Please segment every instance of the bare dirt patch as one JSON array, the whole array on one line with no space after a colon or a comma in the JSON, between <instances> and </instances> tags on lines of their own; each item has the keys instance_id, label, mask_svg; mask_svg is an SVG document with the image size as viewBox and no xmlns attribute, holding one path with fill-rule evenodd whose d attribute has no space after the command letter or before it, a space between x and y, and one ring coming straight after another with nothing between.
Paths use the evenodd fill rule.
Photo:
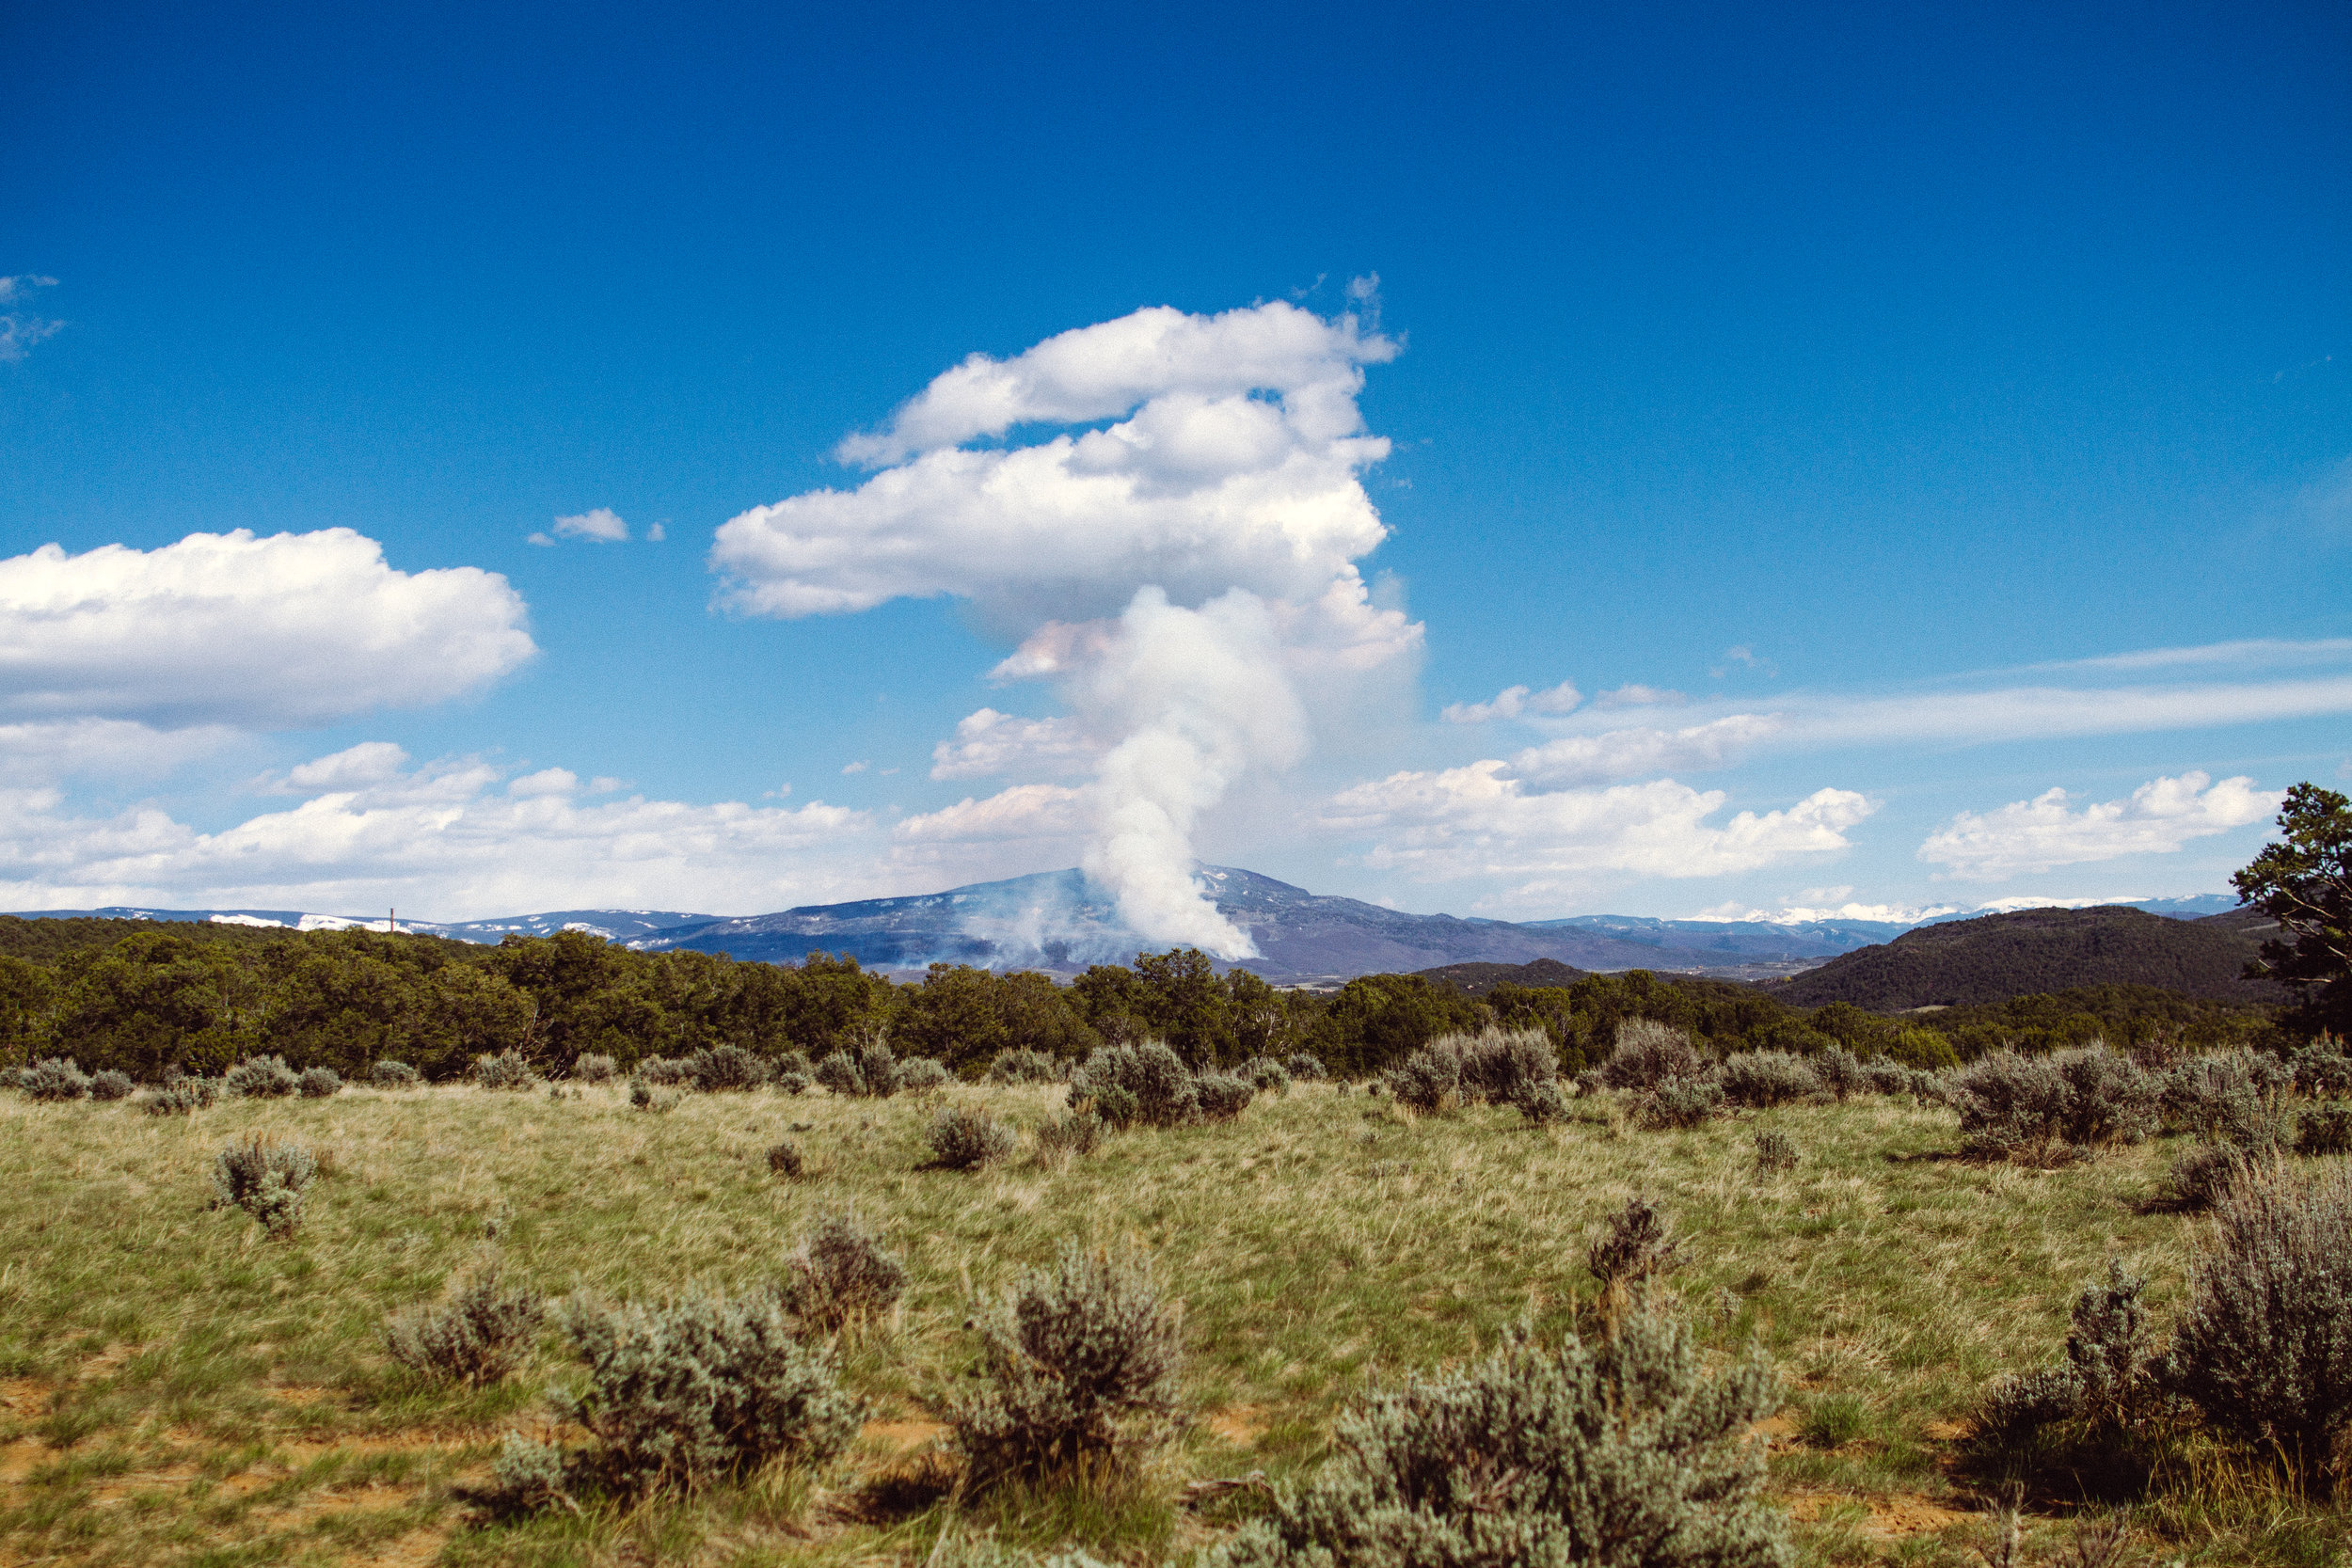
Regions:
<instances>
[{"instance_id":1,"label":"bare dirt patch","mask_svg":"<svg viewBox=\"0 0 2352 1568\"><path fill-rule=\"evenodd\" d=\"M1889 1494L1867 1496L1821 1492L1797 1492L1788 1496L1785 1506L1792 1518L1807 1523L1840 1506L1857 1502L1868 1511L1867 1518L1858 1525L1859 1531L1867 1540L1896 1541L1921 1535L1939 1534L1954 1526L1979 1521L1979 1514L1956 1510L1916 1494Z\"/></svg>"},{"instance_id":2,"label":"bare dirt patch","mask_svg":"<svg viewBox=\"0 0 2352 1568\"><path fill-rule=\"evenodd\" d=\"M1231 1406L1208 1416L1203 1424L1216 1435L1235 1447L1245 1449L1252 1448L1266 1429L1263 1409L1259 1406L1244 1404Z\"/></svg>"}]
</instances>

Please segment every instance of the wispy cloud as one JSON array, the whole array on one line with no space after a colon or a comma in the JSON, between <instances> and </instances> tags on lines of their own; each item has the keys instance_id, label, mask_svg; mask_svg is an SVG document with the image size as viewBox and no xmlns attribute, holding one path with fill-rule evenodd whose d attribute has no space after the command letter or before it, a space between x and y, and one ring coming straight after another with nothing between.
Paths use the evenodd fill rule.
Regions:
<instances>
[{"instance_id":1,"label":"wispy cloud","mask_svg":"<svg viewBox=\"0 0 2352 1568\"><path fill-rule=\"evenodd\" d=\"M1441 718L1449 723L1470 724L1534 715L1560 715L1574 710L1582 699L1573 683L1564 682L1537 692L1525 685L1510 686L1485 703L1450 705L1441 710Z\"/></svg>"},{"instance_id":2,"label":"wispy cloud","mask_svg":"<svg viewBox=\"0 0 2352 1568\"><path fill-rule=\"evenodd\" d=\"M52 277L30 275L0 277L0 362L10 363L21 361L32 346L56 334L67 324L13 308L29 301L34 290L56 287L57 279Z\"/></svg>"},{"instance_id":3,"label":"wispy cloud","mask_svg":"<svg viewBox=\"0 0 2352 1568\"><path fill-rule=\"evenodd\" d=\"M610 509L599 507L582 514L556 517L552 524L552 533L535 532L529 536L528 543L549 547L564 539L580 539L599 544L626 542L630 537L628 524ZM649 537L659 540L663 535L657 524Z\"/></svg>"}]
</instances>

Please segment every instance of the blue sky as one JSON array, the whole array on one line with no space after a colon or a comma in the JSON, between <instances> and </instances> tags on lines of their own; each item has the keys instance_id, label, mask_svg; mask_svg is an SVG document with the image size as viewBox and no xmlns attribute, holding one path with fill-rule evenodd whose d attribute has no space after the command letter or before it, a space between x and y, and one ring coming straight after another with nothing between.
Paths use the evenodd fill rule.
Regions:
<instances>
[{"instance_id":1,"label":"blue sky","mask_svg":"<svg viewBox=\"0 0 2352 1568\"><path fill-rule=\"evenodd\" d=\"M423 8L373 19L316 8L19 9L4 25L17 87L0 106L0 902L22 909L132 901L486 914L608 903L741 913L1086 862L1168 939L1217 940L1170 868L1185 853L1408 908L1515 916L1934 905L2221 891L2287 784L2352 768L2352 19L2313 7L1986 8L1943 16L1818 8L1056 10ZM869 609L793 612L851 568L778 541L815 502L717 541L730 520L800 497L1142 430L1202 395L1243 424L1266 408L1319 479L1243 516L1208 492L1256 483L1243 433L1042 535L935 491L920 517L836 508L834 545L880 559L876 527L914 552ZM1000 363L1084 328L1077 403L1039 380L985 420L863 467L839 454L975 353ZM1192 382L1089 381L1155 307L1202 340ZM1024 680L991 674L1046 626L1094 627L1085 658ZM1276 573L1258 546L1334 505L1355 519ZM1324 345L1278 374L1236 345L1284 324ZM1349 667L1320 594L1361 583ZM940 760L983 707L1009 744ZM1353 400L1348 430L1297 414L1316 387ZM604 511L630 534L608 543L554 525ZM1093 540L1154 540L1078 566Z\"/></svg>"}]
</instances>

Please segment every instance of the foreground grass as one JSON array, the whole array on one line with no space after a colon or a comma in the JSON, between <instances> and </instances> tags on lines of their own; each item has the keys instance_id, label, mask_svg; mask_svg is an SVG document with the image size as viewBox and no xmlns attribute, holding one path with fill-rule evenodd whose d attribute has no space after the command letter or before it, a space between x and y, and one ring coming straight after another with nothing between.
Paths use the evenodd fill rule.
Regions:
<instances>
[{"instance_id":1,"label":"foreground grass","mask_svg":"<svg viewBox=\"0 0 2352 1568\"><path fill-rule=\"evenodd\" d=\"M1638 1191L1661 1203L1690 1243L1674 1285L1710 1347L1763 1339L1788 1376L1791 1402L1774 1429L1774 1492L1792 1511L1808 1562L1975 1563L1988 1507L1953 1471L1951 1439L1984 1383L2052 1354L2075 1291L2114 1256L2146 1276L2158 1323L2179 1304L2193 1222L2144 1209L2177 1145L2163 1142L2055 1172L1971 1165L1938 1157L1956 1143L1950 1113L1882 1099L1782 1109L1676 1133L1630 1132L1604 1102L1550 1130L1493 1109L1406 1121L1385 1103L1317 1085L1257 1101L1232 1125L1129 1133L1057 1171L1018 1161L975 1176L928 1169L921 1132L936 1103L693 1095L666 1116L634 1112L613 1088L562 1101L455 1088L220 1106L182 1120L107 1104L0 1104L0 1563L918 1561L945 1528L1155 1557L1213 1542L1249 1495L1192 1513L1172 1503L1181 1481L1262 1470L1279 1481L1319 1459L1337 1414L1368 1380L1473 1354L1522 1317L1556 1334L1594 1289L1582 1255L1601 1221ZM476 1394L425 1386L388 1362L378 1327L496 1246L510 1274L554 1295L583 1289L614 1298L767 1284L798 1237L844 1208L893 1239L912 1275L902 1306L846 1346L849 1382L875 1409L858 1453L825 1478L787 1478L634 1510L494 1525L464 1501L505 1430L550 1432L542 1390L571 1372L552 1334L524 1377ZM1120 1497L1049 1494L963 1515L938 1498L937 1421L971 1361L970 1304L1073 1240L1146 1247L1182 1311L1198 1422L1165 1471ZM2254 1482L2216 1482L2142 1514L2128 1562L2341 1562L2346 1516L2279 1500ZM296 1238L272 1243L242 1213L208 1210L215 1152L253 1130L304 1141L328 1159ZM1059 1110L1058 1089L954 1089L1029 1126ZM1788 1175L1757 1177L1750 1140L1767 1123L1789 1132L1804 1158ZM765 1150L788 1134L812 1157L803 1181L772 1178ZM2060 1540L2065 1527L2047 1504L2028 1537Z\"/></svg>"}]
</instances>

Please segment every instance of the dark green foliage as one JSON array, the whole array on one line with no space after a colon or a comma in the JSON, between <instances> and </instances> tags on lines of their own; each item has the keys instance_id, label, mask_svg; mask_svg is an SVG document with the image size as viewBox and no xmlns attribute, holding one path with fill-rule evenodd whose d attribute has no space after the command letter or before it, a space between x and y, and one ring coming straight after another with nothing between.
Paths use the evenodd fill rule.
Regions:
<instances>
[{"instance_id":1,"label":"dark green foliage","mask_svg":"<svg viewBox=\"0 0 2352 1568\"><path fill-rule=\"evenodd\" d=\"M1799 1151L1794 1140L1783 1130L1776 1128L1763 1128L1756 1132L1754 1143L1757 1170L1767 1174L1782 1174L1793 1169L1800 1162Z\"/></svg>"},{"instance_id":2,"label":"dark green foliage","mask_svg":"<svg viewBox=\"0 0 2352 1568\"><path fill-rule=\"evenodd\" d=\"M412 1087L421 1082L421 1076L416 1069L405 1062L388 1059L375 1063L369 1075L372 1083L379 1088L397 1089Z\"/></svg>"},{"instance_id":3,"label":"dark green foliage","mask_svg":"<svg viewBox=\"0 0 2352 1568\"><path fill-rule=\"evenodd\" d=\"M1653 1130L1681 1130L1701 1125L1721 1112L1725 1099L1721 1080L1711 1075L1698 1078L1668 1078L1637 1101L1633 1111L1642 1126Z\"/></svg>"},{"instance_id":4,"label":"dark green foliage","mask_svg":"<svg viewBox=\"0 0 2352 1568\"><path fill-rule=\"evenodd\" d=\"M977 1486L1101 1472L1128 1465L1172 1433L1179 1398L1180 1339L1147 1260L1073 1248L1052 1272L1032 1272L979 1314L981 1386L954 1404L949 1423Z\"/></svg>"},{"instance_id":5,"label":"dark green foliage","mask_svg":"<svg viewBox=\"0 0 2352 1568\"><path fill-rule=\"evenodd\" d=\"M315 1157L303 1146L278 1143L258 1133L222 1148L216 1159L215 1172L215 1206L235 1206L246 1211L273 1237L290 1236L300 1223L304 1194L317 1172Z\"/></svg>"},{"instance_id":6,"label":"dark green foliage","mask_svg":"<svg viewBox=\"0 0 2352 1568\"><path fill-rule=\"evenodd\" d=\"M87 1092L93 1101L113 1102L128 1098L135 1086L129 1075L114 1069L103 1069L90 1076Z\"/></svg>"},{"instance_id":7,"label":"dark green foliage","mask_svg":"<svg viewBox=\"0 0 2352 1568\"><path fill-rule=\"evenodd\" d=\"M2298 1118L2296 1144L2296 1153L2308 1157L2352 1154L2352 1107L2334 1106L2304 1110Z\"/></svg>"},{"instance_id":8,"label":"dark green foliage","mask_svg":"<svg viewBox=\"0 0 2352 1568\"><path fill-rule=\"evenodd\" d=\"M387 1351L396 1362L434 1381L485 1386L501 1381L518 1367L546 1319L545 1304L535 1292L504 1285L497 1265L490 1265L455 1289L445 1306L421 1308L388 1323L383 1336Z\"/></svg>"},{"instance_id":9,"label":"dark green foliage","mask_svg":"<svg viewBox=\"0 0 2352 1568\"><path fill-rule=\"evenodd\" d=\"M874 1318L886 1311L904 1291L907 1274L900 1259L884 1250L879 1237L864 1229L849 1214L831 1217L788 1259L780 1296L787 1309L816 1332L829 1334L857 1321Z\"/></svg>"},{"instance_id":10,"label":"dark green foliage","mask_svg":"<svg viewBox=\"0 0 2352 1568\"><path fill-rule=\"evenodd\" d=\"M765 1085L771 1072L766 1060L739 1046L725 1045L695 1052L685 1059L685 1077L701 1092L750 1091Z\"/></svg>"},{"instance_id":11,"label":"dark green foliage","mask_svg":"<svg viewBox=\"0 0 2352 1568\"><path fill-rule=\"evenodd\" d=\"M48 1102L79 1100L90 1092L90 1080L73 1060L53 1057L37 1062L19 1075L18 1087L32 1101Z\"/></svg>"},{"instance_id":12,"label":"dark green foliage","mask_svg":"<svg viewBox=\"0 0 2352 1568\"><path fill-rule=\"evenodd\" d=\"M787 1139L778 1143L768 1149L767 1160L771 1173L788 1180L799 1180L805 1170L805 1159L798 1145Z\"/></svg>"},{"instance_id":13,"label":"dark green foliage","mask_svg":"<svg viewBox=\"0 0 2352 1568\"><path fill-rule=\"evenodd\" d=\"M2330 1161L2301 1174L2273 1164L2233 1183L2218 1204L2209 1243L2192 1270L2189 1303L2176 1323L2161 1376L2169 1389L2193 1402L2212 1425L2248 1449L2280 1460L2305 1483L2321 1482L2352 1419L2352 1162Z\"/></svg>"},{"instance_id":14,"label":"dark green foliage","mask_svg":"<svg viewBox=\"0 0 2352 1568\"><path fill-rule=\"evenodd\" d=\"M959 1170L976 1169L1011 1156L1018 1143L1014 1129L977 1106L951 1105L940 1111L927 1129L926 1137L937 1166Z\"/></svg>"},{"instance_id":15,"label":"dark green foliage","mask_svg":"<svg viewBox=\"0 0 2352 1568\"><path fill-rule=\"evenodd\" d=\"M1522 1328L1486 1359L1462 1369L1412 1379L1342 1418L1332 1461L1307 1485L1279 1494L1271 1510L1217 1550L1213 1560L1232 1568L1494 1568L1512 1563L1589 1568L1783 1568L1793 1560L1783 1515L1763 1501L1764 1449L1746 1434L1779 1405L1777 1384L1760 1352L1711 1376L1687 1332L1661 1311L1646 1307L1627 1315L1612 1337L1590 1343L1572 1336L1547 1351Z\"/></svg>"},{"instance_id":16,"label":"dark green foliage","mask_svg":"<svg viewBox=\"0 0 2352 1568\"><path fill-rule=\"evenodd\" d=\"M1620 1025L1614 1048L1601 1067L1602 1080L1611 1088L1653 1091L1671 1081L1698 1078L1713 1066L1683 1029L1645 1018L1629 1019Z\"/></svg>"},{"instance_id":17,"label":"dark green foliage","mask_svg":"<svg viewBox=\"0 0 2352 1568\"><path fill-rule=\"evenodd\" d=\"M1104 1047L1089 1054L1072 1074L1068 1100L1073 1108L1091 1099L1104 1120L1117 1127L1133 1123L1159 1127L1183 1125L1198 1118L1200 1110L1199 1094L1189 1070L1169 1046L1154 1039L1134 1044ZM1132 1098L1133 1109L1122 1117L1115 1113L1124 1108L1120 1094Z\"/></svg>"},{"instance_id":18,"label":"dark green foliage","mask_svg":"<svg viewBox=\"0 0 2352 1568\"><path fill-rule=\"evenodd\" d=\"M1804 1059L1784 1052L1737 1053L1724 1060L1721 1076L1725 1098L1731 1104L1758 1108L1777 1106L1820 1092L1821 1081Z\"/></svg>"},{"instance_id":19,"label":"dark green foliage","mask_svg":"<svg viewBox=\"0 0 2352 1568\"><path fill-rule=\"evenodd\" d=\"M233 1096L250 1098L283 1098L294 1094L299 1086L299 1077L280 1056L270 1055L246 1059L229 1070L223 1077L223 1090Z\"/></svg>"},{"instance_id":20,"label":"dark green foliage","mask_svg":"<svg viewBox=\"0 0 2352 1568\"><path fill-rule=\"evenodd\" d=\"M1251 1084L1240 1077L1213 1073L1202 1075L1193 1080L1199 1117L1208 1122L1233 1121L1247 1107L1257 1093Z\"/></svg>"},{"instance_id":21,"label":"dark green foliage","mask_svg":"<svg viewBox=\"0 0 2352 1568\"><path fill-rule=\"evenodd\" d=\"M2327 1026L2340 1033L2352 1025L2352 798L2305 782L2289 788L2279 816L2280 840L2268 845L2233 879L2240 897L2278 926L2280 934L2264 942L2248 971L2303 992L2302 1021L2306 1027Z\"/></svg>"},{"instance_id":22,"label":"dark green foliage","mask_svg":"<svg viewBox=\"0 0 2352 1568\"><path fill-rule=\"evenodd\" d=\"M1605 1290L1634 1285L1672 1271L1678 1263L1680 1243L1670 1231L1662 1213L1645 1198L1637 1196L1610 1220L1587 1253L1587 1267Z\"/></svg>"},{"instance_id":23,"label":"dark green foliage","mask_svg":"<svg viewBox=\"0 0 2352 1568\"><path fill-rule=\"evenodd\" d=\"M985 1075L987 1083L1002 1085L1051 1083L1057 1078L1058 1069L1054 1059L1039 1052L1025 1049L1013 1049L997 1053Z\"/></svg>"},{"instance_id":24,"label":"dark green foliage","mask_svg":"<svg viewBox=\"0 0 2352 1568\"><path fill-rule=\"evenodd\" d=\"M1906 1068L1932 1071L1958 1066L1960 1059L1949 1037L1938 1029L1920 1026L1900 1028L1884 1048L1887 1060Z\"/></svg>"},{"instance_id":25,"label":"dark green foliage","mask_svg":"<svg viewBox=\"0 0 2352 1568\"><path fill-rule=\"evenodd\" d=\"M750 1472L772 1462L818 1466L839 1455L859 1433L861 1406L839 1386L833 1351L803 1342L772 1296L739 1298L693 1297L661 1304L601 1307L575 1302L565 1326L587 1369L588 1387L566 1409L601 1444L601 1459L612 1480L627 1486L697 1485Z\"/></svg>"},{"instance_id":26,"label":"dark green foliage","mask_svg":"<svg viewBox=\"0 0 2352 1568\"><path fill-rule=\"evenodd\" d=\"M1442 1035L1478 1029L1485 1019L1479 1004L1455 990L1437 985L1419 975L1378 974L1352 978L1326 1002L1311 1031L1312 1051L1334 1071L1346 1078L1365 1078L1386 1070Z\"/></svg>"},{"instance_id":27,"label":"dark green foliage","mask_svg":"<svg viewBox=\"0 0 2352 1568\"><path fill-rule=\"evenodd\" d=\"M1101 1042L1101 1036L1085 1021L1077 992L1056 986L1048 976L1031 972L1001 975L971 966L934 962L920 984L898 991L892 1036L911 1057L934 1059L951 1071L967 1072L1010 1050L1053 1057L1077 1056Z\"/></svg>"},{"instance_id":28,"label":"dark green foliage","mask_svg":"<svg viewBox=\"0 0 2352 1568\"><path fill-rule=\"evenodd\" d=\"M611 1081L617 1073L617 1065L612 1055L597 1053L584 1053L574 1060L568 1075L574 1081L584 1084L601 1084Z\"/></svg>"},{"instance_id":29,"label":"dark green foliage","mask_svg":"<svg viewBox=\"0 0 2352 1568\"><path fill-rule=\"evenodd\" d=\"M2156 986L2185 995L2228 1002L2267 1002L2276 998L2239 974L2258 946L2251 936L2224 923L2176 920L2116 905L2084 910L2041 909L1919 927L1886 943L1844 954L1775 987L1775 997L1802 1007L1840 1001L1882 1014L1922 1006L1997 1004L2021 994L2101 984Z\"/></svg>"},{"instance_id":30,"label":"dark green foliage","mask_svg":"<svg viewBox=\"0 0 2352 1568\"><path fill-rule=\"evenodd\" d=\"M303 1071L297 1079L298 1093L305 1099L321 1099L331 1098L342 1091L343 1085L342 1078L332 1068L313 1067Z\"/></svg>"},{"instance_id":31,"label":"dark green foliage","mask_svg":"<svg viewBox=\"0 0 2352 1568\"><path fill-rule=\"evenodd\" d=\"M516 1092L525 1092L536 1087L539 1078L532 1064L519 1051L509 1051L476 1056L469 1074L476 1086L485 1090Z\"/></svg>"}]
</instances>

